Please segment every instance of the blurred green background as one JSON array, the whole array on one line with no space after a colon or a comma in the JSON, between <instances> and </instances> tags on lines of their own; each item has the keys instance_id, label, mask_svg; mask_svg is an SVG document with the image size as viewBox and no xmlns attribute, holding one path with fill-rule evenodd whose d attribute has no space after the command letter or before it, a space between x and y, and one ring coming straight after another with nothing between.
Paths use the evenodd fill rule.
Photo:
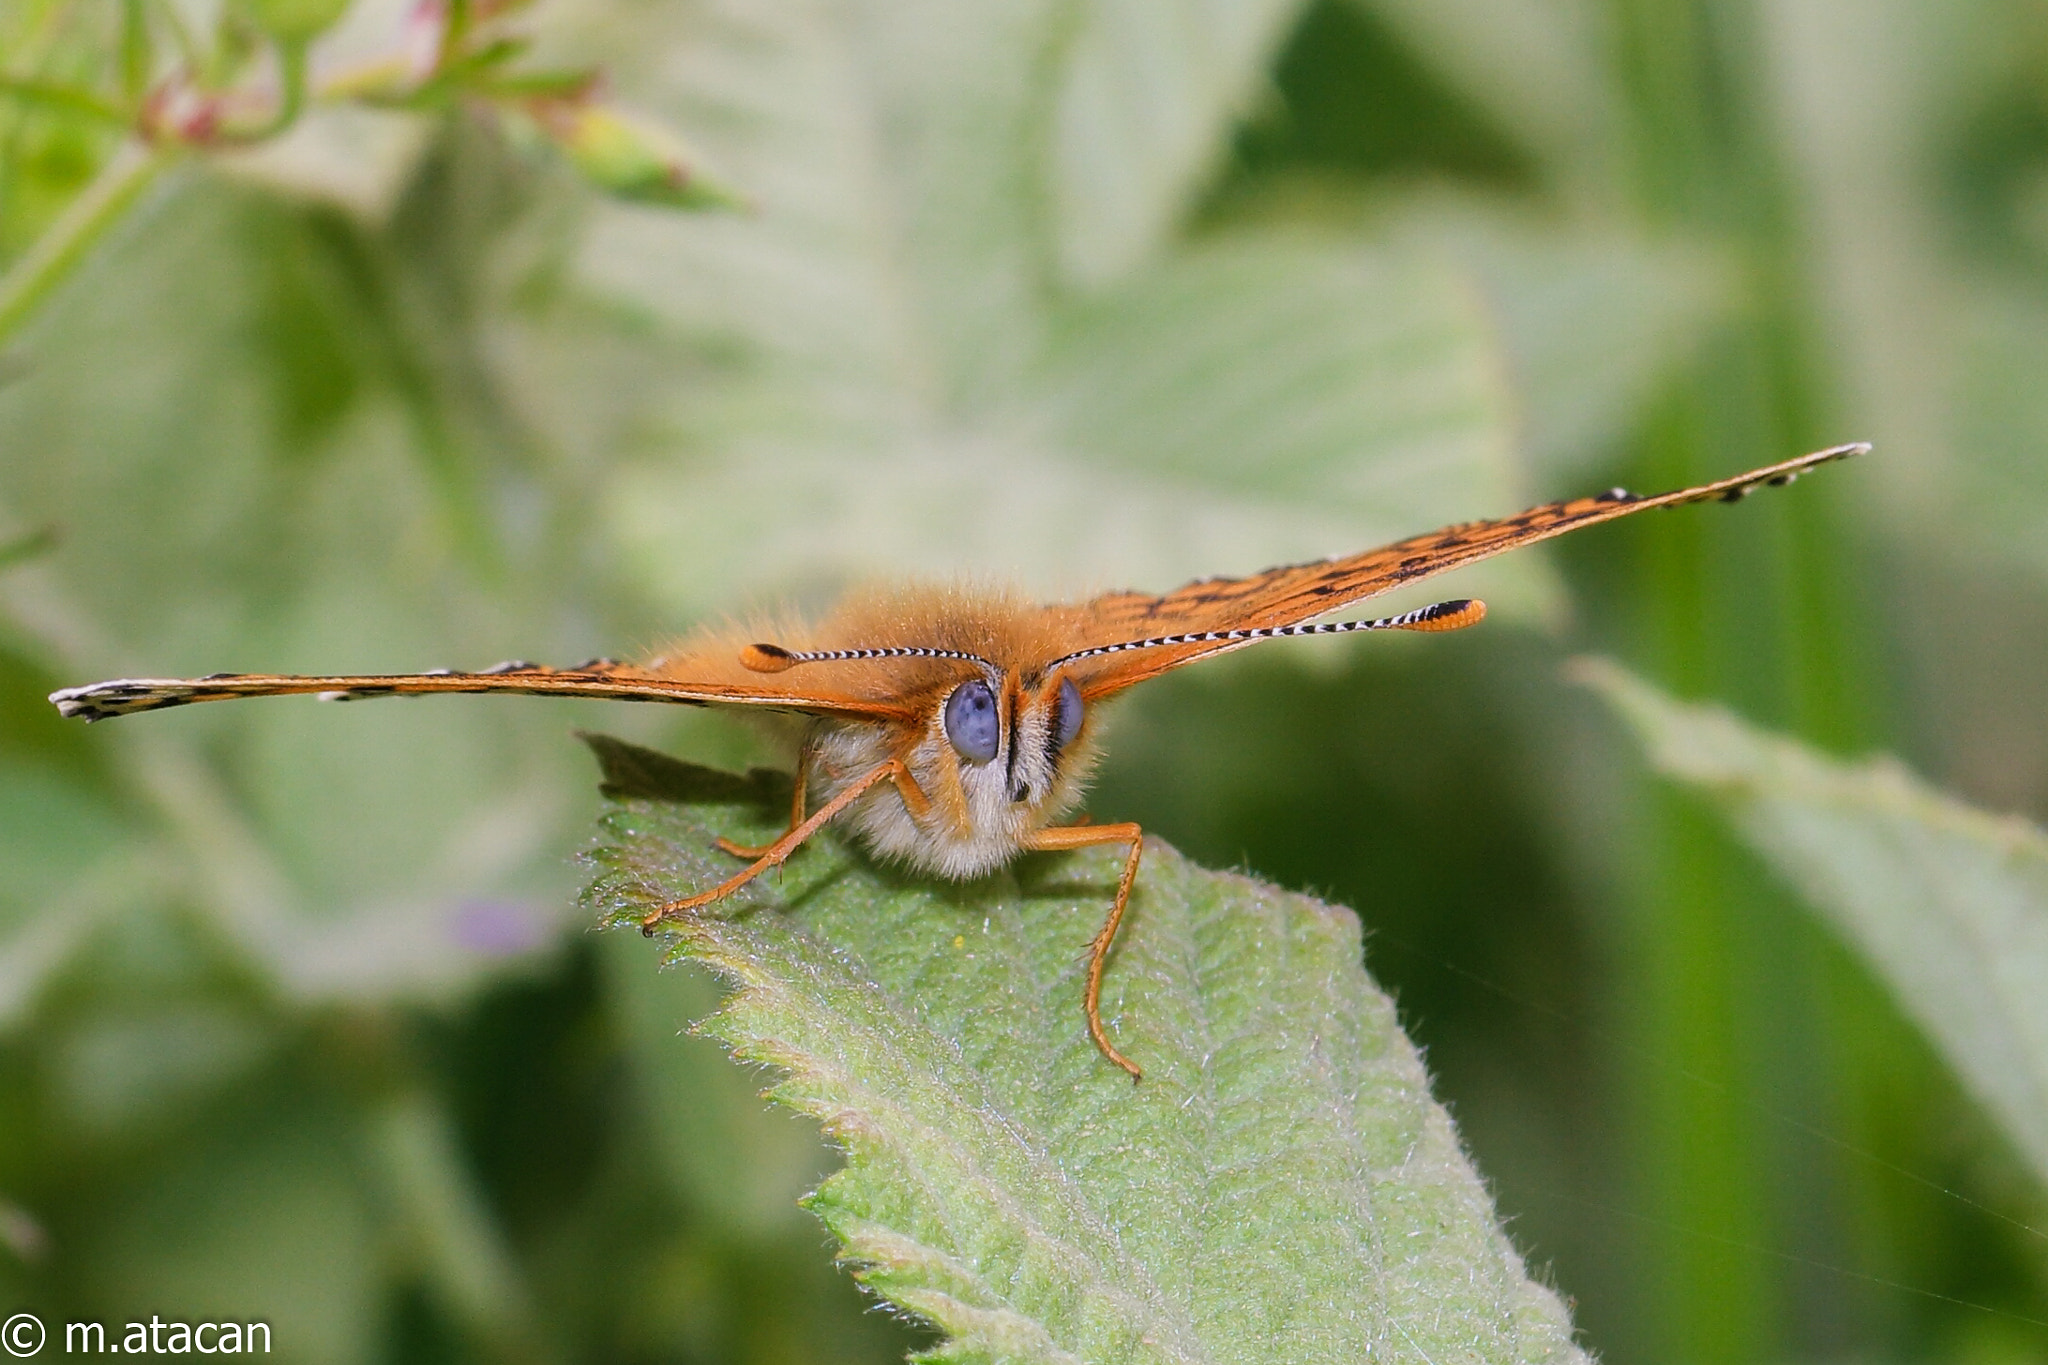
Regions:
<instances>
[{"instance_id":1,"label":"blurred green background","mask_svg":"<svg viewBox=\"0 0 2048 1365\"><path fill-rule=\"evenodd\" d=\"M1517 1241L1609 1362L2048 1359L2048 1212L2038 1180L1867 970L1693 798L1661 785L1562 660L1589 650L1840 755L1886 750L1978 806L2048 819L2048 9L2033 0L1374 0L832 5L573 0L491 17L532 39L534 68L603 71L602 98L682 137L743 209L629 203L486 97L316 105L281 139L172 157L0 342L0 1304L62 1318L263 1317L291 1360L889 1361L926 1339L861 1300L794 1199L831 1158L707 1043L676 1037L716 990L578 918L576 855L599 804L579 725L725 765L778 757L723 717L511 699L202 708L90 730L59 722L44 693L99 677L418 668L645 652L699 621L881 575L970 573L1054 597L1261 568L1608 486L1675 487L1855 438L1879 453L1739 507L1643 517L1430 586L1487 596L1495 618L1461 636L1276 646L1159 681L1120 705L1092 812L1359 909L1372 972L1395 993ZM224 0L0 0L0 263L15 284L109 167L148 92L204 87L214 35L261 80L267 7ZM363 0L311 52L316 76L429 42L444 10Z\"/></svg>"}]
</instances>

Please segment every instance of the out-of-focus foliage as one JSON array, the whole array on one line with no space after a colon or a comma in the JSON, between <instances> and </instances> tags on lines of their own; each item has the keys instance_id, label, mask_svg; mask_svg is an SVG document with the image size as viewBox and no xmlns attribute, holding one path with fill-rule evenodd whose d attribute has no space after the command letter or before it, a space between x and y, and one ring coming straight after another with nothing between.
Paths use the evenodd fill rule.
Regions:
<instances>
[{"instance_id":1,"label":"out-of-focus foliage","mask_svg":"<svg viewBox=\"0 0 2048 1365\"><path fill-rule=\"evenodd\" d=\"M629 27L598 9L575 59L601 61L623 85L660 76L662 116L706 125L703 144L759 204L758 216L707 223L632 210L598 211L576 253L582 279L680 345L694 335L731 353L702 383L634 395L645 446L606 489L609 517L645 591L680 617L720 610L763 587L805 595L852 572L1001 574L1048 593L1166 580L1319 553L1520 496L1511 397L1500 382L1502 348L1480 272L1433 242L1337 232L1299 216L1136 249L1065 181L1082 170L1043 164L1040 139L1058 136L1063 158L1080 158L1077 119L1103 132L1084 153L1138 198L1187 199L1222 146L1265 37L1232 8L1179 14L1188 65L1171 60L1144 25L1086 9L1079 34L1058 6L1030 3L975 10L909 3L848 16L829 7L773 15L749 6L648 9ZM1510 603L1538 601L1540 566L1524 563L1490 579ZM1119 122L1131 110L1172 109L1201 128L1136 132ZM1089 258L1087 291L1062 269L1068 252Z\"/></svg>"},{"instance_id":2,"label":"out-of-focus foliage","mask_svg":"<svg viewBox=\"0 0 2048 1365\"><path fill-rule=\"evenodd\" d=\"M646 944L586 935L569 860L599 806L569 726L597 725L728 767L771 752L717 719L493 700L197 709L92 729L60 726L42 694L99 676L572 659L644 648L710 614L821 596L860 574L970 571L1060 593L1256 568L1608 484L1664 487L1852 437L1877 441L1875 458L1742 506L1649 517L1482 575L1501 618L1462 637L1244 655L1143 689L1123 709L1093 810L1360 909L1373 975L1392 988L1519 1247L1564 1293L1603 1359L2038 1358L2048 1272L2040 1184L1883 989L1692 797L1664 792L1555 664L1586 644L1824 751L1891 750L1977 806L2048 817L2048 479L2040 467L2048 21L2024 0L1957 6L1697 0L1330 0L1316 5L736 4L586 0L470 15L532 37L518 70L604 73L601 85L506 88L512 120L442 86L400 111L347 87L260 149L206 148L110 183L136 103L223 33L260 95L266 42L237 5L0 1L0 270L53 285L0 345L0 1304L68 1317L263 1315L297 1359L890 1360L924 1339L863 1307L791 1199L830 1165L816 1139L681 1026L714 1002L708 981L653 971ZM547 142L554 101L592 96L674 131L745 207L707 216L600 197ZM406 48L452 10L357 3L309 51L311 86ZM675 188L628 155L618 190Z\"/></svg>"},{"instance_id":3,"label":"out-of-focus foliage","mask_svg":"<svg viewBox=\"0 0 2048 1365\"><path fill-rule=\"evenodd\" d=\"M1925 788L1892 762L1836 764L1794 743L1761 733L1716 708L1682 705L1610 665L1582 670L1636 728L1661 771L1706 790L1780 873L1800 887L1892 984L1908 1014L1926 1030L1975 1095L2009 1131L2041 1180L2048 1181L2048 998L2040 986L2048 976L2048 834L2016 816L1997 820Z\"/></svg>"},{"instance_id":4,"label":"out-of-focus foliage","mask_svg":"<svg viewBox=\"0 0 2048 1365\"><path fill-rule=\"evenodd\" d=\"M229 171L366 211L385 210L417 158L426 131L419 115L454 105L556 143L592 183L624 198L692 208L733 203L672 132L603 104L595 95L596 71L535 69L523 61L531 41L508 22L528 0L238 0L204 6L137 0L87 13L49 0L19 6L16 60L0 76L0 98L12 107L14 132L35 149L45 121L81 126L91 140L69 139L70 165L60 154L55 177L26 157L11 188L35 192L39 178L78 178L97 151L98 172L57 212L17 214L16 229L42 229L0 276L0 338L9 337L162 171L184 156L200 156Z\"/></svg>"},{"instance_id":5,"label":"out-of-focus foliage","mask_svg":"<svg viewBox=\"0 0 2048 1365\"><path fill-rule=\"evenodd\" d=\"M1086 968L1062 943L1123 865L1115 849L1080 858L1052 883L1026 887L1008 873L963 896L907 884L845 854L828 837L773 897L742 892L749 911L678 924L672 957L709 966L736 989L705 1027L744 1060L786 1071L772 1097L822 1122L847 1162L808 1199L860 1281L945 1334L934 1358L963 1361L1342 1361L1393 1354L1489 1361L1583 1361L1557 1296L1526 1278L1388 1000L1365 979L1354 916L1239 876L1204 872L1153 846L1103 1009L1118 1043L1147 1073L1136 1092L1072 1023ZM787 787L684 765L610 740L593 739L613 797L586 905L629 932L670 898L667 888L722 875L712 843L721 830L772 839ZM956 934L963 910L980 922Z\"/></svg>"}]
</instances>

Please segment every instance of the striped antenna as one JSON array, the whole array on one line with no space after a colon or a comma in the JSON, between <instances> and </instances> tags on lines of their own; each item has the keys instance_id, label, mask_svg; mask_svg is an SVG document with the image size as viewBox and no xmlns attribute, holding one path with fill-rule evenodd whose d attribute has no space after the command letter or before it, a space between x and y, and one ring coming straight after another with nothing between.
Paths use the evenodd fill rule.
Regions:
<instances>
[{"instance_id":1,"label":"striped antenna","mask_svg":"<svg viewBox=\"0 0 2048 1365\"><path fill-rule=\"evenodd\" d=\"M998 671L988 660L968 652L928 647L885 647L803 652L791 651L770 643L753 643L740 650L740 659L744 666L755 672L776 673L804 663L904 658L950 659L973 662L990 672Z\"/></svg>"},{"instance_id":2,"label":"striped antenna","mask_svg":"<svg viewBox=\"0 0 2048 1365\"><path fill-rule=\"evenodd\" d=\"M1486 611L1484 602L1474 599L1455 599L1441 602L1391 617L1355 621L1222 630L1170 635L1094 647L1061 657L1048 666L1048 672L1077 661L1101 655L1155 647L1207 643L1247 642L1264 639L1393 629L1423 631L1446 631L1464 628L1482 620Z\"/></svg>"}]
</instances>

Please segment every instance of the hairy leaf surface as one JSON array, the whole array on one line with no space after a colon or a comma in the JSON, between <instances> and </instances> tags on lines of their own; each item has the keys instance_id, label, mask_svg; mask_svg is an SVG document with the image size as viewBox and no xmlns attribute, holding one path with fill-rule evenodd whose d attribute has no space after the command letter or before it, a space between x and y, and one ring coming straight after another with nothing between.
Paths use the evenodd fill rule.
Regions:
<instances>
[{"instance_id":1,"label":"hairy leaf surface","mask_svg":"<svg viewBox=\"0 0 2048 1365\"><path fill-rule=\"evenodd\" d=\"M670 956L708 964L735 988L705 1027L747 1060L779 1069L772 1097L821 1120L847 1160L809 1199L864 1284L948 1334L934 1358L963 1361L1559 1361L1580 1359L1558 1298L1528 1278L1386 998L1365 975L1355 915L1236 875L1205 872L1155 842L1105 986L1108 1027L1147 1073L1135 1089L1087 1040L1080 1011L1085 950L1116 879L1114 853L1029 860L1012 873L958 889L897 877L825 839L715 915L689 921L670 935ZM590 907L625 927L678 891L730 873L712 837L769 834L788 790L773 773L734 778L596 737L614 807L605 818Z\"/></svg>"}]
</instances>

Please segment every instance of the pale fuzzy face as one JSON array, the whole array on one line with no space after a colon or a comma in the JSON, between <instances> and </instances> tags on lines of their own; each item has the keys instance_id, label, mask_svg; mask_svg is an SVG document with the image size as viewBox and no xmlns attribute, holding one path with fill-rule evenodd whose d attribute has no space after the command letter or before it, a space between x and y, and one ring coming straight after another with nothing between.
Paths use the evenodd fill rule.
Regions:
<instances>
[{"instance_id":1,"label":"pale fuzzy face","mask_svg":"<svg viewBox=\"0 0 2048 1365\"><path fill-rule=\"evenodd\" d=\"M1078 802L1096 760L1093 716L1083 716L1080 731L1055 752L1059 680L1027 687L1011 677L999 689L1000 736L994 757L979 765L963 758L946 732L944 700L934 707L909 750L900 750L900 732L884 726L848 721L818 721L809 738L812 797L820 804L853 780L893 757L900 757L930 800L932 808L922 820L913 817L893 784L883 782L853 805L847 817L858 837L879 856L952 879L973 879L1006 864L1019 852L1027 835L1069 813Z\"/></svg>"}]
</instances>

